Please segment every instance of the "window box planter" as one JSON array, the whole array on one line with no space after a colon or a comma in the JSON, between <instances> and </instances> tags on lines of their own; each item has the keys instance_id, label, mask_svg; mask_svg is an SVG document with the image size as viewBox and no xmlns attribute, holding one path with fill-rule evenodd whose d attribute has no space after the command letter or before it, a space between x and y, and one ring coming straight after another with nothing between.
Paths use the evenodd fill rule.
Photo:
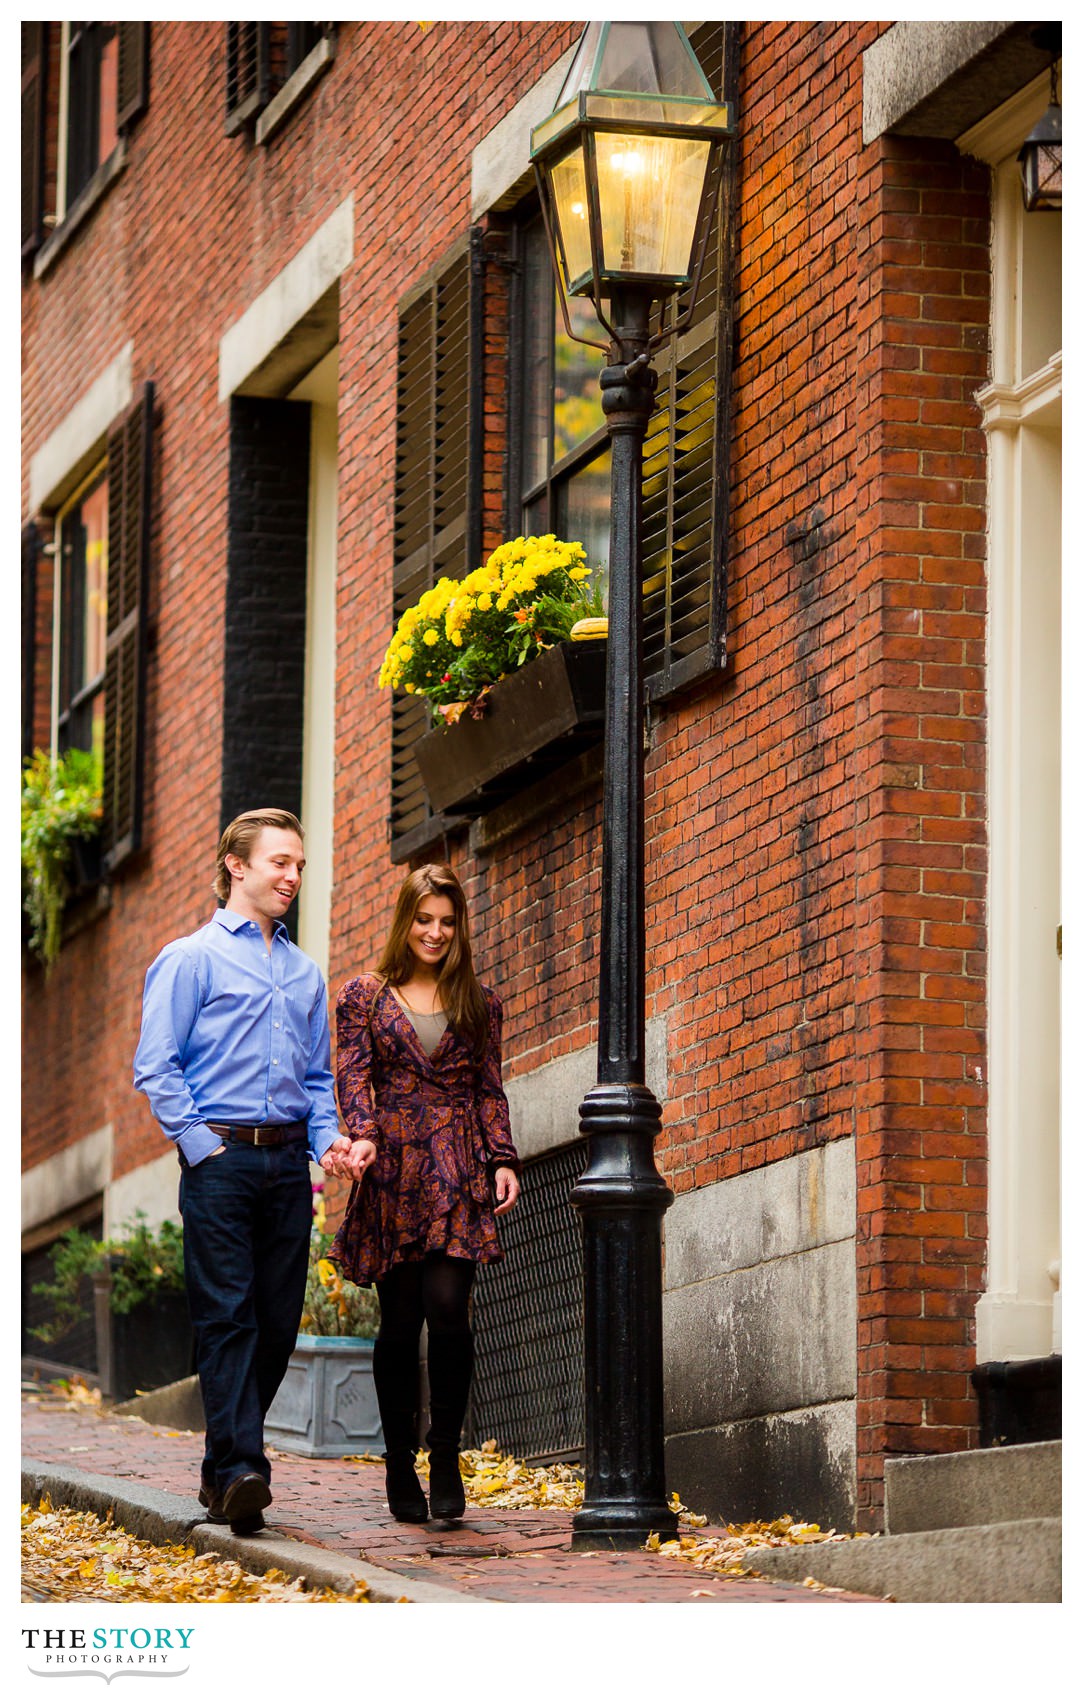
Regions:
<instances>
[{"instance_id":1,"label":"window box planter","mask_svg":"<svg viewBox=\"0 0 1083 1700\"><path fill-rule=\"evenodd\" d=\"M265 1440L281 1450L319 1459L383 1450L383 1439L372 1372L373 1339L350 1336L321 1336L299 1335L284 1379L265 1421Z\"/></svg>"},{"instance_id":2,"label":"window box planter","mask_svg":"<svg viewBox=\"0 0 1083 1700\"><path fill-rule=\"evenodd\" d=\"M606 640L559 643L492 687L482 719L465 716L453 725L439 726L421 737L413 749L434 812L452 815L479 816L604 737Z\"/></svg>"}]
</instances>

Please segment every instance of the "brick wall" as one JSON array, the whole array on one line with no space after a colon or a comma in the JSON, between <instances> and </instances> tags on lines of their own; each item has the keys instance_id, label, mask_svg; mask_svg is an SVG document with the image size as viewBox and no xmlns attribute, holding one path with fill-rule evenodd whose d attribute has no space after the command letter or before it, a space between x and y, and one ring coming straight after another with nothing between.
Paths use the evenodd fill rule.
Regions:
<instances>
[{"instance_id":1,"label":"brick wall","mask_svg":"<svg viewBox=\"0 0 1083 1700\"><path fill-rule=\"evenodd\" d=\"M982 1279L986 1228L985 1061L985 455L973 394L988 379L989 197L986 170L943 143L885 142L867 162L863 195L859 420L861 428L858 631L861 662L857 707L859 841L855 933L861 979L870 991L857 1013L860 1506L871 1526L878 1522L884 1452L955 1450L976 1442L976 1411L968 1377L974 1362L974 1309Z\"/></svg>"},{"instance_id":2,"label":"brick wall","mask_svg":"<svg viewBox=\"0 0 1083 1700\"><path fill-rule=\"evenodd\" d=\"M983 1251L984 961L983 449L971 394L987 373L988 193L982 170L939 143L861 145L861 53L884 24L770 22L743 28L728 671L652 713L647 771L647 1015L667 1015L669 1088L658 1160L678 1193L855 1133L859 1168L859 1461L862 1519L876 1527L884 1452L966 1445L975 1420L966 1382ZM110 918L72 938L46 991L36 969L27 978L24 1164L109 1120L120 1174L161 1153L161 1139L129 1085L144 967L163 942L207 917L221 794L229 408L217 399L218 339L348 194L354 194L355 259L341 279L336 861L331 989L375 959L401 877L386 855L389 700L374 689L390 611L396 303L468 224L470 149L579 33L574 23L342 24L336 63L268 148L223 134L224 31L220 23L153 26L151 107L132 135L130 167L54 271L27 292L26 447L32 454L102 364L132 337L136 383L153 376L160 403L147 856L114 886ZM550 811L483 854L459 836L435 850L456 862L470 896L479 967L505 998L507 1074L517 1076L594 1039L601 805L597 786L570 798L555 791ZM486 392L485 542L500 536L501 487L492 462L504 398L491 381Z\"/></svg>"}]
</instances>

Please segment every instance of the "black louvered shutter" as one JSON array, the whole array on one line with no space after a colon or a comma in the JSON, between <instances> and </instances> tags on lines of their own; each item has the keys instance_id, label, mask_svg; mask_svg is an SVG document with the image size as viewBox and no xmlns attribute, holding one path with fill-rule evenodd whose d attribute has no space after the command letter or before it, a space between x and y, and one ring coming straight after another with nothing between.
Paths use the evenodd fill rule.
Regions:
<instances>
[{"instance_id":1,"label":"black louvered shutter","mask_svg":"<svg viewBox=\"0 0 1083 1700\"><path fill-rule=\"evenodd\" d=\"M451 262L400 312L397 389L392 623L442 576L459 577L477 563L467 561L470 440L470 254L464 243ZM393 859L404 860L437 831L412 751L414 743L429 727L425 702L415 696L395 694L392 705L391 795L389 824Z\"/></svg>"},{"instance_id":2,"label":"black louvered shutter","mask_svg":"<svg viewBox=\"0 0 1083 1700\"><path fill-rule=\"evenodd\" d=\"M30 523L23 528L21 543L21 600L22 732L21 747L24 760L32 754L34 746L36 696L35 692L37 653L37 581L41 552L39 535L35 525Z\"/></svg>"},{"instance_id":3,"label":"black louvered shutter","mask_svg":"<svg viewBox=\"0 0 1083 1700\"><path fill-rule=\"evenodd\" d=\"M119 22L117 26L118 45L117 98L116 122L118 131L122 131L136 120L146 108L148 98L150 26L148 22Z\"/></svg>"},{"instance_id":4,"label":"black louvered shutter","mask_svg":"<svg viewBox=\"0 0 1083 1700\"><path fill-rule=\"evenodd\" d=\"M112 871L141 846L142 834L143 775L145 732L145 631L149 576L153 413L153 384L146 384L141 398L116 421L108 438L108 564L102 843L106 866Z\"/></svg>"},{"instance_id":5,"label":"black louvered shutter","mask_svg":"<svg viewBox=\"0 0 1083 1700\"><path fill-rule=\"evenodd\" d=\"M736 148L728 148L724 157L722 186L710 236L693 321L680 337L664 346L658 360L657 402L644 445L643 505L644 636L646 690L654 700L671 694L726 663L726 572L729 514L729 451L732 348L733 234L732 214ZM737 25L718 23L696 33L696 54L718 98L735 100Z\"/></svg>"},{"instance_id":6,"label":"black louvered shutter","mask_svg":"<svg viewBox=\"0 0 1083 1700\"><path fill-rule=\"evenodd\" d=\"M271 25L265 22L226 22L226 129L232 132L257 115L267 103L271 94Z\"/></svg>"},{"instance_id":7,"label":"black louvered shutter","mask_svg":"<svg viewBox=\"0 0 1083 1700\"><path fill-rule=\"evenodd\" d=\"M41 243L43 229L44 199L44 125L47 25L40 22L21 22L21 251L24 258L30 257Z\"/></svg>"}]
</instances>

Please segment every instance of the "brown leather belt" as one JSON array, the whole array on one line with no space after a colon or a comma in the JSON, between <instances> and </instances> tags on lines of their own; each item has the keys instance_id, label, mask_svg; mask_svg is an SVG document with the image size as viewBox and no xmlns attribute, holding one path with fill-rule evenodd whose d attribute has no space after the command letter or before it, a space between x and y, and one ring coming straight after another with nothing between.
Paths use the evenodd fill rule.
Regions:
<instances>
[{"instance_id":1,"label":"brown leather belt","mask_svg":"<svg viewBox=\"0 0 1083 1700\"><path fill-rule=\"evenodd\" d=\"M306 1121L295 1121L290 1123L266 1124L206 1123L211 1130L225 1140L233 1140L259 1147L274 1147L306 1139L308 1130Z\"/></svg>"}]
</instances>

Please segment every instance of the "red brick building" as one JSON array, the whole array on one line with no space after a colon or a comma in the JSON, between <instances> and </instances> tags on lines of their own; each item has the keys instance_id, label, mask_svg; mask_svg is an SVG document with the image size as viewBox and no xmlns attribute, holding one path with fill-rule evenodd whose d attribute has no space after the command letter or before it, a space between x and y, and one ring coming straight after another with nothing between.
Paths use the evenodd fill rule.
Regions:
<instances>
[{"instance_id":1,"label":"red brick building","mask_svg":"<svg viewBox=\"0 0 1083 1700\"><path fill-rule=\"evenodd\" d=\"M734 101L738 131L696 320L664 354L644 473L647 658L647 1008L651 1083L666 1108L657 1161L677 1196L664 1224L669 1484L699 1508L739 1518L795 1512L845 1526L877 1527L885 1457L1027 1436L1059 1366L1058 1108L1060 215L1024 212L1014 155L1049 100L1048 62L1024 23L699 24L691 40L717 95ZM529 165L529 129L550 111L581 26L559 22L23 25L24 747L105 749L104 867L69 902L64 947L50 975L24 960L23 1253L28 1284L63 1226L175 1210L175 1161L130 1083L144 969L163 943L207 918L219 827L241 808L271 801L303 813L310 859L298 936L336 987L375 958L405 862L451 859L471 893L481 971L505 996L505 1072L528 1182L505 1265L479 1287L477 1427L524 1452L572 1451L581 1439L575 1222L565 1198L581 1162L576 1108L593 1075L600 814L600 729L587 722L457 806L433 808L413 758L424 714L375 686L394 616L440 573L464 574L504 537L548 529L606 551L608 467L592 357L560 335Z\"/></svg>"}]
</instances>

